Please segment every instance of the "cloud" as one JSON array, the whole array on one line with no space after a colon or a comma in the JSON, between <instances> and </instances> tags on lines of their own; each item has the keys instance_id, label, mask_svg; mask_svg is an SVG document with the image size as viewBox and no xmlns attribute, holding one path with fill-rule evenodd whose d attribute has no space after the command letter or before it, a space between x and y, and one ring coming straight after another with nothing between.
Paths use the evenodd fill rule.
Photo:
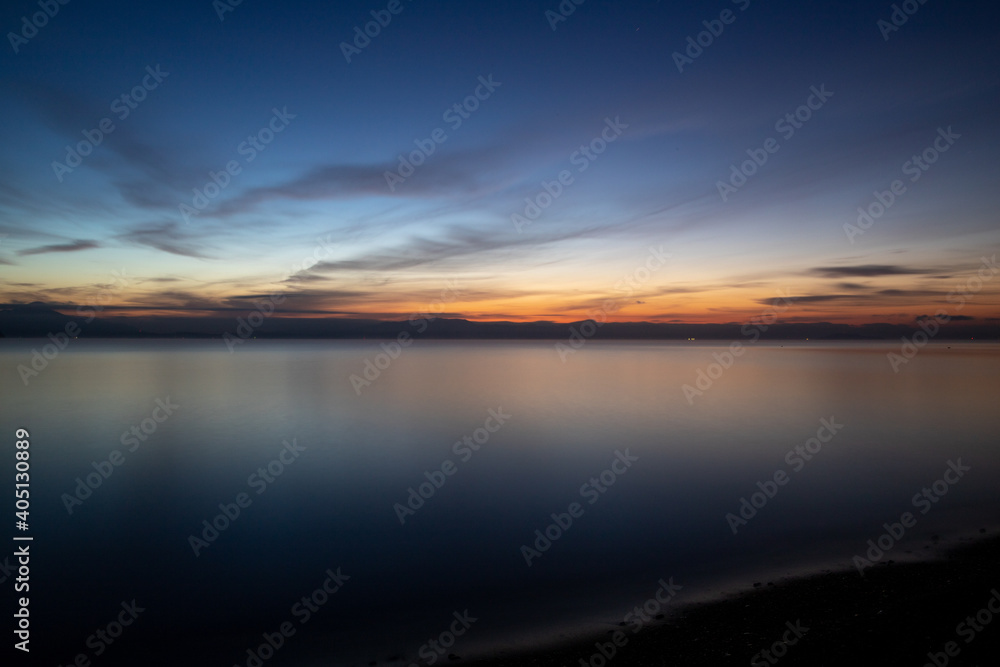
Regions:
<instances>
[{"instance_id":1,"label":"cloud","mask_svg":"<svg viewBox=\"0 0 1000 667\"><path fill-rule=\"evenodd\" d=\"M99 242L88 240L77 240L70 243L60 244L52 244L23 250L18 253L20 256L33 255L56 252L72 252L91 249L100 247Z\"/></svg>"},{"instance_id":2,"label":"cloud","mask_svg":"<svg viewBox=\"0 0 1000 667\"><path fill-rule=\"evenodd\" d=\"M363 303L370 299L371 295L367 292L358 290L320 290L315 291L285 292L276 295L263 293L228 296L223 302L226 308L239 309L255 309L260 302L275 303L275 295L279 300L274 310L303 314L328 314L335 311L327 306L330 301L335 301L342 309L345 301L355 301Z\"/></svg>"},{"instance_id":3,"label":"cloud","mask_svg":"<svg viewBox=\"0 0 1000 667\"><path fill-rule=\"evenodd\" d=\"M212 213L222 217L253 210L259 205L271 200L317 201L322 200L337 200L361 197L414 198L479 195L500 190L510 178L498 177L495 172L503 170L503 165L509 162L510 147L500 144L470 150L432 155L401 182L394 180L391 189L385 173L397 174L400 166L397 158L374 164L330 164L317 166L296 177L276 185L251 188L221 203Z\"/></svg>"},{"instance_id":4,"label":"cloud","mask_svg":"<svg viewBox=\"0 0 1000 667\"><path fill-rule=\"evenodd\" d=\"M207 259L211 257L203 252L202 248L192 242L190 234L182 233L177 223L172 221L166 221L137 227L115 237L127 243L154 248L168 253L192 258Z\"/></svg>"},{"instance_id":5,"label":"cloud","mask_svg":"<svg viewBox=\"0 0 1000 667\"><path fill-rule=\"evenodd\" d=\"M890 289L885 289L877 292L877 294L884 296L905 297L918 297L922 298L927 297L943 297L948 295L948 292L932 290L912 290Z\"/></svg>"},{"instance_id":6,"label":"cloud","mask_svg":"<svg viewBox=\"0 0 1000 667\"><path fill-rule=\"evenodd\" d=\"M840 294L831 294L829 295L816 295L766 298L757 300L757 303L770 306L779 306L786 305L788 302L806 304L815 303L822 303L845 300L865 300L871 298L866 295Z\"/></svg>"},{"instance_id":7,"label":"cloud","mask_svg":"<svg viewBox=\"0 0 1000 667\"><path fill-rule=\"evenodd\" d=\"M309 268L312 273L332 273L348 271L366 271L389 272L410 269L426 265L447 263L451 268L477 268L481 265L471 257L518 248L532 248L565 240L581 238L596 230L588 229L572 232L537 235L528 234L520 235L509 233L506 226L501 227L502 231L484 231L468 227L456 227L445 230L443 238L435 239L420 237L410 240L405 246L355 259L321 262Z\"/></svg>"},{"instance_id":8,"label":"cloud","mask_svg":"<svg viewBox=\"0 0 1000 667\"><path fill-rule=\"evenodd\" d=\"M953 322L958 321L971 321L977 319L973 316L957 315L953 315L948 318L948 320ZM915 321L919 322L929 320L937 320L937 317L924 314L916 317Z\"/></svg>"},{"instance_id":9,"label":"cloud","mask_svg":"<svg viewBox=\"0 0 1000 667\"><path fill-rule=\"evenodd\" d=\"M438 148L400 182L397 178L387 179L387 174L400 175L399 155L410 155L415 148L412 143L402 145L383 158L366 164L339 162L320 164L278 184L251 188L229 198L203 213L222 217L252 211L262 204L276 200L307 201L326 201L370 197L448 201L470 197L477 198L502 195L505 202L508 188L524 186L530 194L539 188L533 174L540 164L564 164L569 151L553 128L543 123L532 121L512 124L480 145L464 149ZM558 129L564 131L577 124L588 138L594 131L592 117L582 113L572 119L560 118ZM596 130L603 129L603 122L598 122ZM523 196L512 198L519 203Z\"/></svg>"},{"instance_id":10,"label":"cloud","mask_svg":"<svg viewBox=\"0 0 1000 667\"><path fill-rule=\"evenodd\" d=\"M865 277L891 276L898 275L918 275L934 273L932 270L911 268L889 265L877 265L872 264L849 267L819 267L812 269L812 273L832 278Z\"/></svg>"},{"instance_id":11,"label":"cloud","mask_svg":"<svg viewBox=\"0 0 1000 667\"><path fill-rule=\"evenodd\" d=\"M179 167L175 158L177 150L171 147L165 150L146 143L139 128L133 123L116 122L114 130L100 146L101 150L118 156L124 164L95 157L88 159L87 166L116 174L126 174L133 179L135 170L146 176L139 183L122 181L118 184L123 197L138 206L158 206L174 202L162 194L153 201L149 193L154 189L162 191L164 183L178 188L187 183L187 172ZM10 83L11 87L32 104L41 119L50 129L68 139L78 139L80 131L93 126L105 117L109 117L108 109L89 96L36 81L21 80Z\"/></svg>"},{"instance_id":12,"label":"cloud","mask_svg":"<svg viewBox=\"0 0 1000 667\"><path fill-rule=\"evenodd\" d=\"M307 270L305 271L300 271L290 276L282 281L284 283L293 284L297 284L305 282L326 282L332 280L330 277L312 274Z\"/></svg>"}]
</instances>

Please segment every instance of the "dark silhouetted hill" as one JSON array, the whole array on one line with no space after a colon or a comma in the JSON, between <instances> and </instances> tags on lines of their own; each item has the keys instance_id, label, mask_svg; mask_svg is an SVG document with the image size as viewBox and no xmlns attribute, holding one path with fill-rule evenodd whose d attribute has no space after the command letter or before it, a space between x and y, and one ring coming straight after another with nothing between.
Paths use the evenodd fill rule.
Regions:
<instances>
[{"instance_id":1,"label":"dark silhouetted hill","mask_svg":"<svg viewBox=\"0 0 1000 667\"><path fill-rule=\"evenodd\" d=\"M68 323L73 322L80 328L79 337L180 337L193 338L231 336L266 338L392 339L404 332L417 339L568 339L572 336L602 340L753 340L757 338L775 340L889 340L913 335L919 329L915 326L881 323L854 325L823 322L774 324L762 331L753 326L739 323L714 324L631 322L596 324L593 320L571 323L543 321L521 323L504 321L476 322L463 319L442 318L426 321L386 321L367 319L269 317L255 329L246 324L247 313L231 317L97 317L88 324L85 317L61 312L43 303L37 302L0 309L0 332L7 337L41 337L65 331ZM963 321L942 326L936 339L1000 339L1000 323Z\"/></svg>"}]
</instances>

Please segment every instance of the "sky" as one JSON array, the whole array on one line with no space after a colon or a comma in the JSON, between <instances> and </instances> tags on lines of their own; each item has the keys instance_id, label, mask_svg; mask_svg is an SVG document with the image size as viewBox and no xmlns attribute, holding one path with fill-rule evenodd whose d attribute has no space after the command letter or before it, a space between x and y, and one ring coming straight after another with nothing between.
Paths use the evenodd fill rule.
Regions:
<instances>
[{"instance_id":1,"label":"sky","mask_svg":"<svg viewBox=\"0 0 1000 667\"><path fill-rule=\"evenodd\" d=\"M741 322L779 304L785 322L904 323L938 312L995 323L1000 311L1000 274L988 264L1000 247L1000 8L990 2L811 2L763 0L441 3L420 0L184 2L10 1L0 13L4 39L0 81L0 307L39 301L64 309L98 302L113 315L236 316L269 299L284 316L404 319L416 311L474 320L557 321Z\"/></svg>"}]
</instances>

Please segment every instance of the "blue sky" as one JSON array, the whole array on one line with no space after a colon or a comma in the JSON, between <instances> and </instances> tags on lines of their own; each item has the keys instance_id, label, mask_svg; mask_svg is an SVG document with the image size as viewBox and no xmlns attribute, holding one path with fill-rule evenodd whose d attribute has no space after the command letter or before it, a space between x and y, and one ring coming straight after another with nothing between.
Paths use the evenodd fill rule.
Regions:
<instances>
[{"instance_id":1,"label":"blue sky","mask_svg":"<svg viewBox=\"0 0 1000 667\"><path fill-rule=\"evenodd\" d=\"M851 2L585 2L553 27L545 12L558 11L558 2L462 3L402 2L388 15L388 2L263 3L246 0L222 16L210 1L147 4L69 2L27 41L10 38L40 6L20 1L6 4L0 22L7 36L0 77L5 103L0 110L0 275L7 305L37 301L66 306L85 303L123 271L130 281L113 291L118 313L211 315L277 291L286 296L284 314L398 318L424 307L451 283L459 288L447 314L475 319L582 320L658 247L672 258L638 286L616 320L725 322L746 319L782 290L802 298L784 317L791 321L907 321L947 305L946 297L1000 247L998 216L998 9L986 1L950 5L929 0L892 33L879 28L894 12L890 4ZM52 167L92 131L107 117L115 126L71 172ZM719 186L771 137L779 145L745 182L722 197ZM862 234L845 231L896 179L906 189ZM529 225L511 222L557 178L563 171L573 179ZM239 168L202 211L186 216L181 208L230 164ZM412 174L390 189L384 174L429 140L435 149ZM392 19L346 62L343 46L375 11ZM832 92L789 137L775 123L807 103L814 88ZM916 181L903 171L908 160L934 147L940 131L952 139ZM680 72L674 55L707 28L723 30ZM998 288L990 282L966 312L983 319L998 315ZM281 126L250 162L247 138ZM122 100L145 80L149 88L122 119ZM454 104L465 105L461 126L455 125ZM604 151L581 159L590 144Z\"/></svg>"}]
</instances>

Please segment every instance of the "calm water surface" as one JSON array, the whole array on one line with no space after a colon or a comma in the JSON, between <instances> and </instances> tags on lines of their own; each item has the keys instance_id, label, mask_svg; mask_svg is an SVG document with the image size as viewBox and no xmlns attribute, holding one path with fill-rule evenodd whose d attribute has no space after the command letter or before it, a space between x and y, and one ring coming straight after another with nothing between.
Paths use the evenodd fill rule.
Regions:
<instances>
[{"instance_id":1,"label":"calm water surface","mask_svg":"<svg viewBox=\"0 0 1000 667\"><path fill-rule=\"evenodd\" d=\"M497 644L613 625L654 593L661 577L685 586L676 601L700 599L757 580L823 566L846 566L905 511L916 513L917 524L887 558L898 560L925 553L935 534L945 539L998 524L1000 346L988 343L932 344L895 373L885 357L898 343L757 343L720 375L712 365L726 344L591 342L562 362L550 342L416 342L357 393L350 379L381 351L376 341L251 341L230 353L221 341L74 341L25 386L17 372L43 340L0 340L4 435L12 448L15 428L29 428L32 446L32 603L38 646L58 664L97 650L87 637L116 618L121 602L135 600L146 610L100 658L101 663L247 665L247 651L286 621L296 630L266 665L383 664L391 657L414 662L422 645L448 628L457 610L478 619L449 651L465 656ZM735 534L726 518L780 470L789 478ZM528 565L523 551L573 502L583 513ZM250 503L196 554L191 540L241 493ZM946 493L915 507L912 499L960 459L969 469ZM81 502L71 502L78 485L117 449L123 462ZM306 618L301 604L337 568L350 579ZM793 452L815 436L823 420L844 425L807 461ZM411 492L430 478L440 484L414 513L401 513ZM695 383L701 370L718 378L688 402L681 386ZM607 474L619 451L631 463ZM178 406L154 412L158 400Z\"/></svg>"}]
</instances>

